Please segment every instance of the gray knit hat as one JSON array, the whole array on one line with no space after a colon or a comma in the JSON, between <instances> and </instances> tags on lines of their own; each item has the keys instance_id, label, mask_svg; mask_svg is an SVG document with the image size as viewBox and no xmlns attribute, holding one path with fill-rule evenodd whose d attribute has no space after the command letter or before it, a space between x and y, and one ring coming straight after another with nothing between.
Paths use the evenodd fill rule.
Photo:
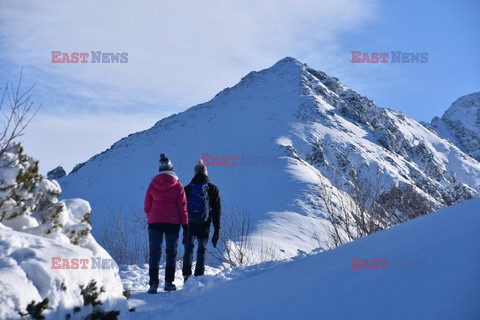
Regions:
<instances>
[{"instance_id":1,"label":"gray knit hat","mask_svg":"<svg viewBox=\"0 0 480 320\"><path fill-rule=\"evenodd\" d=\"M164 171L173 171L173 166L171 162L166 155L167 154L162 153L160 156L159 165L159 172Z\"/></svg>"},{"instance_id":2,"label":"gray knit hat","mask_svg":"<svg viewBox=\"0 0 480 320\"><path fill-rule=\"evenodd\" d=\"M203 160L201 158L197 163L194 168L194 175L196 175L198 173L204 173L207 177L208 175L208 171L206 166L205 165Z\"/></svg>"}]
</instances>

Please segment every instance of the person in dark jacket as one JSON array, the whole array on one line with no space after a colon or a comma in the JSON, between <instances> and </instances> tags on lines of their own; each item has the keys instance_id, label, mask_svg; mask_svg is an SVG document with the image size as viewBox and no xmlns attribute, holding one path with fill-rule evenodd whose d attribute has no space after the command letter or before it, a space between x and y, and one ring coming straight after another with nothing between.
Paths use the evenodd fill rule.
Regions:
<instances>
[{"instance_id":1,"label":"person in dark jacket","mask_svg":"<svg viewBox=\"0 0 480 320\"><path fill-rule=\"evenodd\" d=\"M150 287L147 292L153 294L157 293L159 282L159 266L162 248L162 243L165 235L166 249L165 285L164 291L171 291L176 290L176 286L173 284L175 273L177 251L180 226L184 227L184 233L188 235L188 217L187 204L183 185L179 181L173 170L173 166L171 162L165 154L161 154L159 162L159 174L154 177L150 184L146 193L144 204L144 209L148 220L149 246L149 273L150 279L149 283Z\"/></svg>"},{"instance_id":2,"label":"person in dark jacket","mask_svg":"<svg viewBox=\"0 0 480 320\"><path fill-rule=\"evenodd\" d=\"M221 210L221 203L219 189L209 181L208 172L203 160L199 160L194 169L194 176L190 184L185 187L185 192L187 199L189 211L189 232L184 238L185 252L184 252L182 273L185 281L192 275L192 271L193 253L196 239L198 243L196 265L194 275L199 276L204 275L205 263L205 258L211 225L213 222L214 232L211 243L216 247L219 237ZM208 206L209 210L205 222L195 223L199 219L193 216L192 207L193 198L196 189L199 185L206 186L208 194Z\"/></svg>"}]
</instances>

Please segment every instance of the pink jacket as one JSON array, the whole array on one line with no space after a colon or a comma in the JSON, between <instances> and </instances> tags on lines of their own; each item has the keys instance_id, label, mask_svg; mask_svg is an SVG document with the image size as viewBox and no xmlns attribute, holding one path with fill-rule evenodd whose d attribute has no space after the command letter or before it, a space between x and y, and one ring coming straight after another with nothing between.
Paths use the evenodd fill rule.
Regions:
<instances>
[{"instance_id":1,"label":"pink jacket","mask_svg":"<svg viewBox=\"0 0 480 320\"><path fill-rule=\"evenodd\" d=\"M149 224L157 222L162 222L172 224L188 224L188 218L187 203L183 185L179 181L177 176L171 171L164 171L154 177L147 190L144 203L144 208Z\"/></svg>"}]
</instances>

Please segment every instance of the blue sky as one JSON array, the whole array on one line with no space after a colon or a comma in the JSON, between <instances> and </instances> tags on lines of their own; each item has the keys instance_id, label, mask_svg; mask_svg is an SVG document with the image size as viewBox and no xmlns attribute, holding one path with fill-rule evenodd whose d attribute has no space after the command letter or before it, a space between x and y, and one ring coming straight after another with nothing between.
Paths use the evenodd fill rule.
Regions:
<instances>
[{"instance_id":1,"label":"blue sky","mask_svg":"<svg viewBox=\"0 0 480 320\"><path fill-rule=\"evenodd\" d=\"M236 84L248 71L267 68L285 56L292 56L316 69L337 77L346 85L373 100L380 106L398 109L419 120L430 121L433 116L441 116L456 98L479 90L480 44L478 40L480 4L476 1L355 1L351 0L323 1L306 0L290 1L275 0L237 2L220 0L205 2L189 0L176 3L169 1L150 1L120 2L111 0L74 2L58 1L0 1L0 81L16 80L23 65L25 85L36 82L34 97L43 107L22 138L27 152L38 158L43 173L61 164L69 171L76 163L84 161L130 133L148 128L163 117L208 100L224 88ZM54 64L50 63L52 50L87 52L98 50L105 52L128 52L129 61L125 64ZM366 52L428 52L428 64L352 64L350 53L355 50Z\"/></svg>"}]
</instances>

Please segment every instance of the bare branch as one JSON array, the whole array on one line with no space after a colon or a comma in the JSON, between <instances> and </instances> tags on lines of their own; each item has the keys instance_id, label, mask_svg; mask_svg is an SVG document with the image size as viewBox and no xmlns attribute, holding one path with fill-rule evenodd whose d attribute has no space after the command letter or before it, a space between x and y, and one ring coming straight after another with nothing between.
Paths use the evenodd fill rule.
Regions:
<instances>
[{"instance_id":1,"label":"bare branch","mask_svg":"<svg viewBox=\"0 0 480 320\"><path fill-rule=\"evenodd\" d=\"M37 113L41 107L41 105L37 105L31 101L32 97L32 91L36 84L34 84L24 91L22 89L23 69L21 70L18 83L15 87L11 82L7 82L5 85L0 102L0 116L2 118L2 124L3 128L0 132L0 157L4 154L10 145L23 134L25 130ZM7 107L3 104L8 104L8 107Z\"/></svg>"}]
</instances>

